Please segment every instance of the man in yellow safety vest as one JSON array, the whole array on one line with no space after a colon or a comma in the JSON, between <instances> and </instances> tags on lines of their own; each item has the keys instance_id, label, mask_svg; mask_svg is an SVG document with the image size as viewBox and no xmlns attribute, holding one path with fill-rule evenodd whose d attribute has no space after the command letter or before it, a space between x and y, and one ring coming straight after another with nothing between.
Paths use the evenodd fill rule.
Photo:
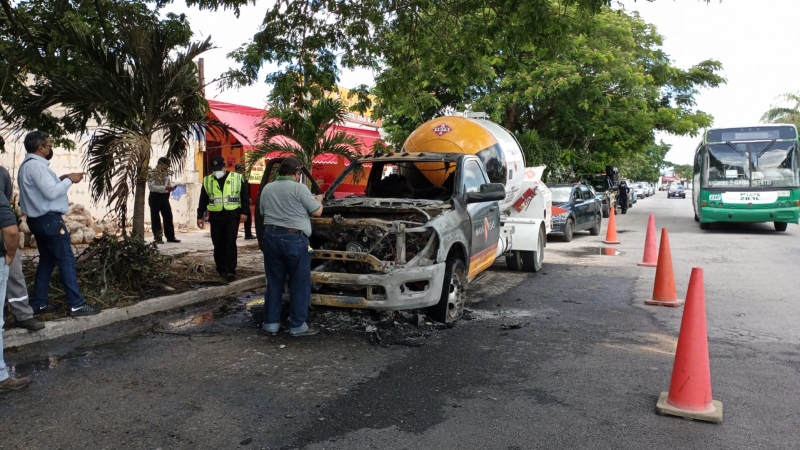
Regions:
<instances>
[{"instance_id":1,"label":"man in yellow safety vest","mask_svg":"<svg viewBox=\"0 0 800 450\"><path fill-rule=\"evenodd\" d=\"M230 281L236 279L237 255L237 241L239 225L245 221L246 217L245 211L249 210L250 204L249 192L244 187L244 179L242 175L234 171L225 171L225 159L221 156L216 156L211 160L210 167L212 173L204 178L197 213L197 227L204 229L204 214L208 209L211 239L214 247L214 258L218 274Z\"/></svg>"}]
</instances>

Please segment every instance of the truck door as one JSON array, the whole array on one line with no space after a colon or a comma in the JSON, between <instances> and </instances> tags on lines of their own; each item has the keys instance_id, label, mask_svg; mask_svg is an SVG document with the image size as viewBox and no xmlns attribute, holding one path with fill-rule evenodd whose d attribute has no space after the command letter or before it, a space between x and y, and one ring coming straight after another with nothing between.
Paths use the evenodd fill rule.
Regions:
<instances>
[{"instance_id":1,"label":"truck door","mask_svg":"<svg viewBox=\"0 0 800 450\"><path fill-rule=\"evenodd\" d=\"M584 201L584 205L586 205L585 213L586 213L584 225L590 228L595 222L596 217L600 209L597 202L596 198L588 187L584 186L580 186L581 195Z\"/></svg>"},{"instance_id":2,"label":"truck door","mask_svg":"<svg viewBox=\"0 0 800 450\"><path fill-rule=\"evenodd\" d=\"M468 264L468 276L470 280L494 263L500 232L500 212L496 201L467 204L466 209L471 222L471 235L470 252ZM480 186L489 182L487 176L477 159L467 159L463 166L460 188L462 198L466 201L466 194L474 192L480 192Z\"/></svg>"}]
</instances>

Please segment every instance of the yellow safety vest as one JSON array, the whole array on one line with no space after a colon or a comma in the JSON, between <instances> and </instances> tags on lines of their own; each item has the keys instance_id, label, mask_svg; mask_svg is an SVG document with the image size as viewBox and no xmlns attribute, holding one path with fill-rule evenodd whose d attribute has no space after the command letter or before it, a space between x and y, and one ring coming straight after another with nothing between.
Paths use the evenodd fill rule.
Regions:
<instances>
[{"instance_id":1,"label":"yellow safety vest","mask_svg":"<svg viewBox=\"0 0 800 450\"><path fill-rule=\"evenodd\" d=\"M208 211L213 212L219 212L223 210L234 210L241 207L241 193L243 181L243 176L235 172L229 172L222 189L220 189L219 182L213 174L206 176L203 183L205 190L209 197Z\"/></svg>"}]
</instances>

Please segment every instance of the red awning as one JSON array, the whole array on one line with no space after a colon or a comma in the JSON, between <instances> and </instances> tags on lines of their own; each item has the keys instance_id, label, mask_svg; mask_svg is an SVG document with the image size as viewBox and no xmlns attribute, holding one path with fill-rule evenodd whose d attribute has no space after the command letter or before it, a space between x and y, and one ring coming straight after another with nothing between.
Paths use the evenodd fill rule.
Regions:
<instances>
[{"instance_id":1,"label":"red awning","mask_svg":"<svg viewBox=\"0 0 800 450\"><path fill-rule=\"evenodd\" d=\"M219 121L224 123L236 130L233 134L243 147L244 149L251 150L257 145L258 125L266 110L221 102L213 100L207 100L210 106L211 112Z\"/></svg>"}]
</instances>

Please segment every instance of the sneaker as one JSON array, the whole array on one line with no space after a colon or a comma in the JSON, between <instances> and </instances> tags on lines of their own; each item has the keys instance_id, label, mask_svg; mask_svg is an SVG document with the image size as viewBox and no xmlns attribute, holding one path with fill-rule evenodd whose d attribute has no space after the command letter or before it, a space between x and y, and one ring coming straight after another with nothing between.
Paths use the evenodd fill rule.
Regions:
<instances>
[{"instance_id":1,"label":"sneaker","mask_svg":"<svg viewBox=\"0 0 800 450\"><path fill-rule=\"evenodd\" d=\"M311 336L315 335L319 333L319 329L309 327L306 331L294 333L290 332L290 336L295 337Z\"/></svg>"},{"instance_id":2,"label":"sneaker","mask_svg":"<svg viewBox=\"0 0 800 450\"><path fill-rule=\"evenodd\" d=\"M181 241L181 240L173 238L171 239L167 239L167 242L170 243L180 243Z\"/></svg>"},{"instance_id":3,"label":"sneaker","mask_svg":"<svg viewBox=\"0 0 800 450\"><path fill-rule=\"evenodd\" d=\"M27 329L31 331L37 331L45 328L45 324L39 321L34 318L30 318L25 320L20 321L16 321L16 326L18 327Z\"/></svg>"},{"instance_id":4,"label":"sneaker","mask_svg":"<svg viewBox=\"0 0 800 450\"><path fill-rule=\"evenodd\" d=\"M45 313L57 312L59 308L54 305L48 303L41 307L31 306L34 315L47 314Z\"/></svg>"},{"instance_id":5,"label":"sneaker","mask_svg":"<svg viewBox=\"0 0 800 450\"><path fill-rule=\"evenodd\" d=\"M93 306L85 302L83 305L77 308L70 308L69 314L73 317L88 316L97 314L101 312L101 308Z\"/></svg>"},{"instance_id":6,"label":"sneaker","mask_svg":"<svg viewBox=\"0 0 800 450\"><path fill-rule=\"evenodd\" d=\"M16 390L24 388L29 385L30 381L30 377L14 378L16 377L10 377L0 383L0 392L4 392L9 391Z\"/></svg>"}]
</instances>

